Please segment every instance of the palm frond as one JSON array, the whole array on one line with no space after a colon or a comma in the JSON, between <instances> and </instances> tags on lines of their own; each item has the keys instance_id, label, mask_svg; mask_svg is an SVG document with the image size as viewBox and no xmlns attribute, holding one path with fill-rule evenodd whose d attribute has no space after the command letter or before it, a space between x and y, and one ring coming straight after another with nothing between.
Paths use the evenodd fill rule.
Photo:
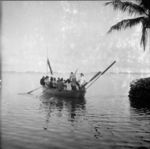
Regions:
<instances>
[{"instance_id":1,"label":"palm frond","mask_svg":"<svg viewBox=\"0 0 150 149\"><path fill-rule=\"evenodd\" d=\"M117 30L126 29L127 27L131 27L136 25L142 22L145 18L146 17L137 17L139 18L127 19L123 20L114 25L109 29L108 33L112 32L113 30Z\"/></svg>"},{"instance_id":2,"label":"palm frond","mask_svg":"<svg viewBox=\"0 0 150 149\"><path fill-rule=\"evenodd\" d=\"M127 12L132 15L133 14L141 14L139 15L144 14L145 14L145 12L144 8L139 5L138 5L135 3L126 1L122 2L121 0L111 0L113 1L107 2L105 3L106 7L108 5L112 5L115 11L116 10L118 9L124 12L126 11Z\"/></svg>"},{"instance_id":3,"label":"palm frond","mask_svg":"<svg viewBox=\"0 0 150 149\"><path fill-rule=\"evenodd\" d=\"M142 32L141 41L140 43L143 47L145 52L145 50L148 36L147 31L148 27L147 29L147 23L148 22L144 21L142 23Z\"/></svg>"},{"instance_id":4,"label":"palm frond","mask_svg":"<svg viewBox=\"0 0 150 149\"><path fill-rule=\"evenodd\" d=\"M140 6L141 6L146 9L149 10L150 10L150 1L148 0L139 0L140 4Z\"/></svg>"}]
</instances>

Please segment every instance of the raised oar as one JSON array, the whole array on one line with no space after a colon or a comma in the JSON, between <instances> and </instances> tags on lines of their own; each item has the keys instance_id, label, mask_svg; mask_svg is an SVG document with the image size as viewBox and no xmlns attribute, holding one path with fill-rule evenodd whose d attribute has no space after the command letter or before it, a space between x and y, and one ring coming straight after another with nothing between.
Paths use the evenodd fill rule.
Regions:
<instances>
[{"instance_id":1,"label":"raised oar","mask_svg":"<svg viewBox=\"0 0 150 149\"><path fill-rule=\"evenodd\" d=\"M111 65L108 66L104 71L100 73L99 75L96 75L96 77L94 77L94 79L91 79L94 80L86 89L88 89L101 76L116 63L116 61L113 62ZM96 77L97 77L97 78ZM95 78L96 78L96 79ZM95 80L94 79L95 79ZM90 81L91 82L91 81ZM89 84L89 83L88 84ZM87 84L86 84L87 85Z\"/></svg>"},{"instance_id":2,"label":"raised oar","mask_svg":"<svg viewBox=\"0 0 150 149\"><path fill-rule=\"evenodd\" d=\"M84 87L97 77L101 72L102 71L100 71L96 73L89 81L84 84Z\"/></svg>"}]
</instances>

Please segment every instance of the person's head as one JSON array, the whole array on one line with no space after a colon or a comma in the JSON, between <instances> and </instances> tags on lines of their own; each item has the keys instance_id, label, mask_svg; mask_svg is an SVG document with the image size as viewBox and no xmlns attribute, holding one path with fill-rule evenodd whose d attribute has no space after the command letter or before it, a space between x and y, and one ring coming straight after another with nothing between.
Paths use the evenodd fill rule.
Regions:
<instances>
[{"instance_id":1,"label":"person's head","mask_svg":"<svg viewBox=\"0 0 150 149\"><path fill-rule=\"evenodd\" d=\"M80 76L84 76L84 74L82 73L80 73Z\"/></svg>"},{"instance_id":2,"label":"person's head","mask_svg":"<svg viewBox=\"0 0 150 149\"><path fill-rule=\"evenodd\" d=\"M72 82L69 80L71 79L66 80L68 81L68 83Z\"/></svg>"},{"instance_id":3,"label":"person's head","mask_svg":"<svg viewBox=\"0 0 150 149\"><path fill-rule=\"evenodd\" d=\"M46 75L45 79L49 79L48 75L47 77Z\"/></svg>"},{"instance_id":4,"label":"person's head","mask_svg":"<svg viewBox=\"0 0 150 149\"><path fill-rule=\"evenodd\" d=\"M73 74L73 72L70 73Z\"/></svg>"}]
</instances>

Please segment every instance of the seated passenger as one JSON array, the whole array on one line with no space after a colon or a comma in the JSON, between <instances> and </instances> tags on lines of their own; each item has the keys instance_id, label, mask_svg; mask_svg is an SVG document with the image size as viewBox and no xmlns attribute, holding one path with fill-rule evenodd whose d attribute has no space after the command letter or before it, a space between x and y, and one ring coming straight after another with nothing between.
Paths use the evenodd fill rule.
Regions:
<instances>
[{"instance_id":1,"label":"seated passenger","mask_svg":"<svg viewBox=\"0 0 150 149\"><path fill-rule=\"evenodd\" d=\"M40 81L41 86L42 85L45 85L45 81L44 83L45 77L43 76Z\"/></svg>"},{"instance_id":2,"label":"seated passenger","mask_svg":"<svg viewBox=\"0 0 150 149\"><path fill-rule=\"evenodd\" d=\"M50 78L49 87L52 88L53 88L53 77Z\"/></svg>"},{"instance_id":3,"label":"seated passenger","mask_svg":"<svg viewBox=\"0 0 150 149\"><path fill-rule=\"evenodd\" d=\"M67 89L66 81L68 80L63 80L64 88L64 90L68 90Z\"/></svg>"},{"instance_id":4,"label":"seated passenger","mask_svg":"<svg viewBox=\"0 0 150 149\"><path fill-rule=\"evenodd\" d=\"M62 78L58 81L57 86L59 91L62 91L64 88L63 78Z\"/></svg>"},{"instance_id":5,"label":"seated passenger","mask_svg":"<svg viewBox=\"0 0 150 149\"><path fill-rule=\"evenodd\" d=\"M49 78L50 77L46 76L44 82L46 87L49 87L49 82L50 84Z\"/></svg>"},{"instance_id":6,"label":"seated passenger","mask_svg":"<svg viewBox=\"0 0 150 149\"><path fill-rule=\"evenodd\" d=\"M53 88L56 88L57 87L57 83L56 78L53 78Z\"/></svg>"},{"instance_id":7,"label":"seated passenger","mask_svg":"<svg viewBox=\"0 0 150 149\"><path fill-rule=\"evenodd\" d=\"M71 90L72 88L71 87L71 83L70 79L68 79L65 81L66 89L67 90Z\"/></svg>"},{"instance_id":8,"label":"seated passenger","mask_svg":"<svg viewBox=\"0 0 150 149\"><path fill-rule=\"evenodd\" d=\"M58 88L58 83L59 85L60 78L58 76L56 83L56 88Z\"/></svg>"}]
</instances>

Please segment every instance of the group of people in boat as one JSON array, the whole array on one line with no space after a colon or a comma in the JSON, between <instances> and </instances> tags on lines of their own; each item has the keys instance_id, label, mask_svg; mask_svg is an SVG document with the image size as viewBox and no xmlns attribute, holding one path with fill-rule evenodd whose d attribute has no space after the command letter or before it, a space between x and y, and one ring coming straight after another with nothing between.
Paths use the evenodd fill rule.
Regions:
<instances>
[{"instance_id":1,"label":"group of people in boat","mask_svg":"<svg viewBox=\"0 0 150 149\"><path fill-rule=\"evenodd\" d=\"M81 72L79 78L76 77L76 73L71 72L69 78L65 80L66 79L60 78L58 76L57 80L56 77L50 76L52 77L46 76L47 77L43 76L42 79L41 77L40 84L48 88L57 88L59 91L64 90L72 90L77 91L75 90L80 90L84 89L86 82L83 72L82 74Z\"/></svg>"}]
</instances>

